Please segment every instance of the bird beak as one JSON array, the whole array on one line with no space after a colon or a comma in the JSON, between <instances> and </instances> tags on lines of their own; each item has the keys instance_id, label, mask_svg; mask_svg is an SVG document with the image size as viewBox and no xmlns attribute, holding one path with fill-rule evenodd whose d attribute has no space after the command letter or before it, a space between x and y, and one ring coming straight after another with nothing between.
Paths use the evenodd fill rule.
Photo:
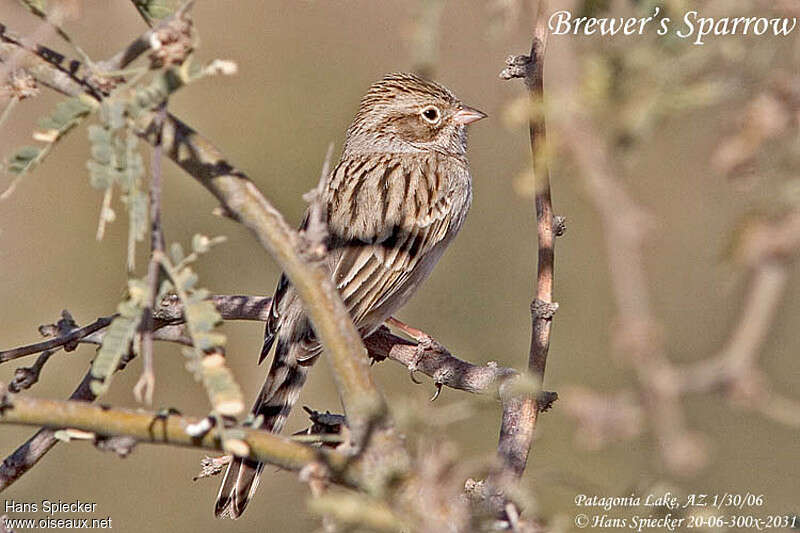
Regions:
<instances>
[{"instance_id":1,"label":"bird beak","mask_svg":"<svg viewBox=\"0 0 800 533\"><path fill-rule=\"evenodd\" d=\"M474 108L464 106L455 113L453 117L455 122L460 125L467 125L487 117L485 113Z\"/></svg>"}]
</instances>

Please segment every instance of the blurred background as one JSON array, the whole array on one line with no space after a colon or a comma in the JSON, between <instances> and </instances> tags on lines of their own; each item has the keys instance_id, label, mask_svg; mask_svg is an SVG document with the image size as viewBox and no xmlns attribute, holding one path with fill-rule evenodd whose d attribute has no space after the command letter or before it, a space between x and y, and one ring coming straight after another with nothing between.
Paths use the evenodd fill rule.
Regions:
<instances>
[{"instance_id":1,"label":"blurred background","mask_svg":"<svg viewBox=\"0 0 800 533\"><path fill-rule=\"evenodd\" d=\"M238 75L203 80L174 95L169 110L210 138L295 225L306 207L300 196L316 184L328 142L340 149L346 129L367 86L387 73L424 67L468 104L487 112L490 118L471 127L469 152L476 198L466 225L425 286L399 314L401 320L427 331L463 360L523 368L527 361L536 249L528 134L521 84L498 79L506 54L528 52L535 2L249 1L197 3L192 13L200 36L199 59L228 58L238 63ZM737 175L713 159L721 144L740 126L747 106L774 72L797 73L799 32L783 39L712 38L701 48L683 40L658 41L653 33L618 38L551 37L545 85L557 102L560 59L567 38L576 46L583 85L626 188L653 217L656 225L645 246L652 305L671 361L685 364L712 356L723 347L739 317L747 278L728 253L738 227L749 214L787 210L796 197L800 151L796 126L785 145L772 146ZM559 391L563 400L540 419L524 483L536 501L535 515L569 530L578 493L624 497L659 485L683 492L765 494L760 515L798 512L798 430L714 394L687 397L681 402L688 425L708 447L702 466L680 477L665 468L649 431L606 445L582 438L579 423L562 408L571 391L615 394L636 389L634 371L614 353L611 331L615 313L601 223L579 175L567 158L551 163L555 212L567 217L568 231L557 243L555 299L561 304L554 323L545 389ZM81 325L113 312L126 286L126 216L109 225L103 242L94 240L102 195L88 185L86 127L73 131L0 208L0 350L37 341L37 325L55 322L65 307ZM305 508L309 490L293 474L267 469L254 502L240 521L215 522L212 514L219 478L194 482L203 452L142 445L124 460L84 443L61 444L1 497L21 501L78 499L97 503L97 516L111 516L115 530L312 531L320 524ZM167 241L188 244L195 233L229 237L197 263L201 285L218 294L271 294L280 271L244 228L211 214L216 200L173 165L166 162L163 222ZM796 394L800 365L800 286L796 265L759 359L761 368L778 394ZM83 1L65 29L93 59L107 58L146 28L128 1ZM205 393L186 370L178 347L157 344L155 405L201 416L209 409ZM439 428L465 461L491 457L498 441L500 404L483 401L470 418ZM434 384L414 385L403 367L386 361L372 368L391 405L399 410L415 407L430 413L465 400L466 393L446 389L430 408L425 406ZM249 399L260 389L266 368L255 367L263 330L259 323L226 323L228 361ZM95 350L86 346L52 358L30 394L65 399L84 375ZM0 131L2 156L29 142L36 121L61 99L45 90L39 97L21 103ZM299 403L318 409L341 409L325 362L316 365ZM142 364L137 360L115 378L104 404L135 407L132 389ZM33 36L40 22L12 0L0 0L1 21L18 34ZM700 8L716 14L771 13L766 2L698 2ZM649 2L587 2L585 9L614 14L652 14ZM6 456L33 433L33 428L0 426L0 455ZM8 383L18 365L33 363L22 360L0 366L0 381ZM306 428L304 413L296 409L286 430ZM69 53L69 47L55 40L46 44ZM693 2L675 2L670 6L685 11ZM147 260L139 253L137 267L140 274Z\"/></svg>"}]
</instances>

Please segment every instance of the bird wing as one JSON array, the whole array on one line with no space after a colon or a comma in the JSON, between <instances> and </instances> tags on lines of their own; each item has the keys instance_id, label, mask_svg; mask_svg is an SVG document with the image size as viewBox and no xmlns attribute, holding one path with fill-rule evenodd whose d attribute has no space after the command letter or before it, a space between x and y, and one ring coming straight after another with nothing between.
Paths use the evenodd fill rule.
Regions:
<instances>
[{"instance_id":1,"label":"bird wing","mask_svg":"<svg viewBox=\"0 0 800 533\"><path fill-rule=\"evenodd\" d=\"M275 341L276 336L281 327L282 317L286 314L287 308L296 297L291 287L291 283L285 273L282 273L279 280L271 301L270 308L265 327L264 339L258 362L259 366L266 359ZM298 229L300 231L306 229L309 221L309 215L308 210L304 215L303 219Z\"/></svg>"},{"instance_id":2,"label":"bird wing","mask_svg":"<svg viewBox=\"0 0 800 533\"><path fill-rule=\"evenodd\" d=\"M259 365L266 359L274 342L280 326L280 322L282 314L280 311L281 305L285 300L286 294L290 287L290 283L285 273L280 277L270 305L270 310L266 321L264 339L258 362Z\"/></svg>"},{"instance_id":3,"label":"bird wing","mask_svg":"<svg viewBox=\"0 0 800 533\"><path fill-rule=\"evenodd\" d=\"M342 161L332 175L329 208L329 229L332 234L333 279L357 327L364 329L375 327L404 302L412 280L424 278L432 266L424 260L447 237L452 221L453 209L451 195L447 193L448 184L433 158L380 159L373 157Z\"/></svg>"},{"instance_id":4,"label":"bird wing","mask_svg":"<svg viewBox=\"0 0 800 533\"><path fill-rule=\"evenodd\" d=\"M325 194L328 223L328 266L345 305L357 327L366 331L379 325L409 297L415 281L423 281L436 261L425 260L446 238L453 222L454 207L448 181L435 155L397 158L396 154L367 154L341 160L331 174ZM267 357L276 335L286 317L293 314L290 309L299 305L296 294L284 273L280 279L273 298L265 332L265 339L259 363ZM310 357L319 352L313 338L307 338ZM308 213L300 227L305 228ZM464 166L455 170L468 172Z\"/></svg>"}]
</instances>

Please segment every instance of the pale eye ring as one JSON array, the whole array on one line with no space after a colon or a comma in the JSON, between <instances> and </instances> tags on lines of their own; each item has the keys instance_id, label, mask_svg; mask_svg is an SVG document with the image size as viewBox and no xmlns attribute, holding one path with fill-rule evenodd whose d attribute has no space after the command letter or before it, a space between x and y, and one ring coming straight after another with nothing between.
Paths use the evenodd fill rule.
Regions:
<instances>
[{"instance_id":1,"label":"pale eye ring","mask_svg":"<svg viewBox=\"0 0 800 533\"><path fill-rule=\"evenodd\" d=\"M439 122L441 117L441 112L436 106L430 105L421 110L420 114L425 121L431 124L435 124Z\"/></svg>"}]
</instances>

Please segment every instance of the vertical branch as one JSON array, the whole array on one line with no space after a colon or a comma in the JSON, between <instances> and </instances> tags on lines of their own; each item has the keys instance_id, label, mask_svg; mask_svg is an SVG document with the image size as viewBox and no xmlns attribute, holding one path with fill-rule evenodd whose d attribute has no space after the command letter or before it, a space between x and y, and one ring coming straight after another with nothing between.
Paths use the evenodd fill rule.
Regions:
<instances>
[{"instance_id":1,"label":"vertical branch","mask_svg":"<svg viewBox=\"0 0 800 533\"><path fill-rule=\"evenodd\" d=\"M538 111L529 121L530 141L536 185L535 203L537 226L538 252L536 298L531 306L532 318L532 333L529 357L529 369L541 382L544 376L549 346L552 317L558 306L553 301L554 252L555 224L552 205L549 170L545 159L541 156L546 140L546 129L543 111ZM526 78L531 100L531 108L541 110L543 95L543 65L547 34L543 24L543 17L539 17L542 22L537 27L530 55L531 62L529 74Z\"/></svg>"},{"instance_id":2,"label":"vertical branch","mask_svg":"<svg viewBox=\"0 0 800 533\"><path fill-rule=\"evenodd\" d=\"M149 195L149 213L151 226L150 249L150 257L147 274L148 296L147 305L143 313L140 345L143 361L143 371L134 388L134 394L138 402L145 401L151 405L154 390L155 378L153 359L153 336L154 326L153 311L158 290L158 281L160 269L159 256L165 249L163 232L161 225L161 202L162 176L161 165L163 126L166 115L166 101L159 107L154 123L156 132L154 137L151 164L151 175Z\"/></svg>"},{"instance_id":3,"label":"vertical branch","mask_svg":"<svg viewBox=\"0 0 800 533\"><path fill-rule=\"evenodd\" d=\"M528 369L539 386L543 382L549 348L552 318L558 306L553 300L554 248L554 238L563 232L563 220L553 215L549 173L546 161L541 155L546 141L545 113L541 112L543 95L543 71L547 34L545 23L546 3L541 0L530 55L512 56L507 59L507 67L500 75L503 79L522 78L528 88L531 107L529 130L536 188L535 203L537 227L538 253L536 296L531 304L532 324ZM495 483L501 485L520 479L525 469L539 412L546 410L555 398L554 394L540 394L536 396L516 396L505 399L498 449L503 471Z\"/></svg>"}]
</instances>

